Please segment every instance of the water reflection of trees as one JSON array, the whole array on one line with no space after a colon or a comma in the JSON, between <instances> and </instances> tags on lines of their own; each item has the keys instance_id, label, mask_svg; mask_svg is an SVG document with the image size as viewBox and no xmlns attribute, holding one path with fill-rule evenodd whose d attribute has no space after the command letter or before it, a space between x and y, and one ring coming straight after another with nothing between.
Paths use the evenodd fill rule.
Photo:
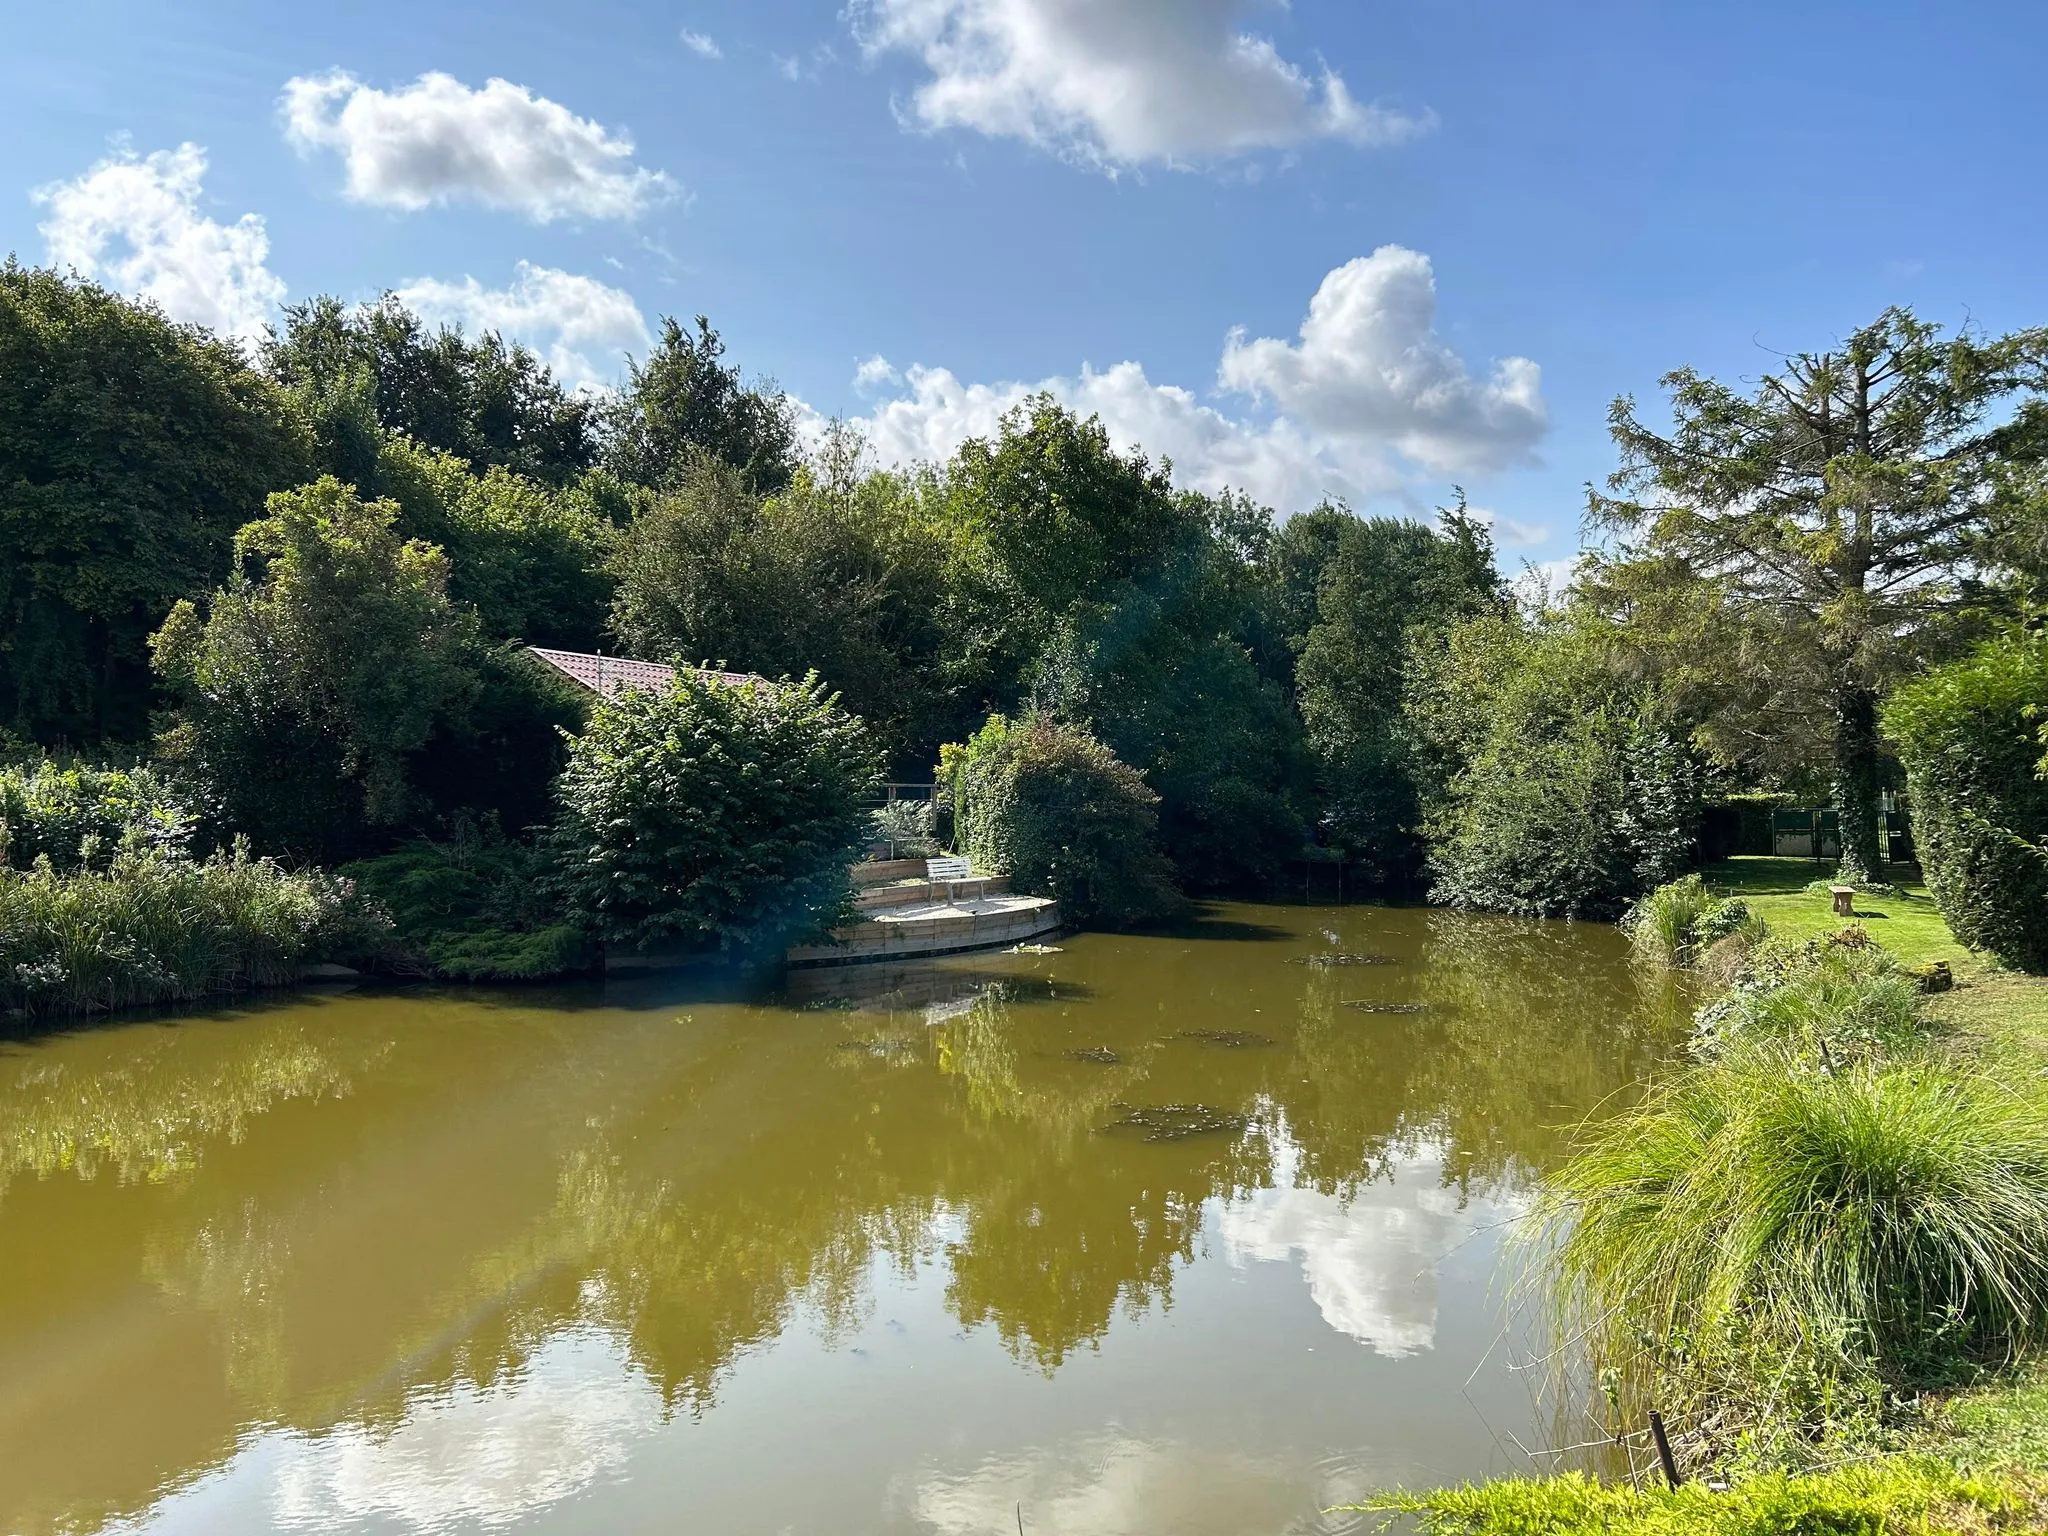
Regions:
<instances>
[{"instance_id":1,"label":"water reflection of trees","mask_svg":"<svg viewBox=\"0 0 2048 1536\"><path fill-rule=\"evenodd\" d=\"M1611 933L1415 913L1404 965L1352 969L1285 966L1276 946L1248 944L1206 972L1168 954L1146 972L1112 950L1101 966L982 968L951 985L908 973L864 998L822 993L778 1009L694 1006L688 1018L577 1019L415 1002L416 1021L355 1013L331 1029L315 1007L213 1029L0 1059L0 1174L148 1176L197 1166L180 1198L146 1209L133 1265L182 1317L213 1318L206 1345L186 1340L165 1408L153 1470L98 1507L129 1508L172 1467L223 1453L238 1423L396 1423L419 1390L507 1379L566 1326L612 1331L676 1410L702 1411L739 1358L797 1323L845 1333L863 1320L876 1267L943 1266L947 1307L965 1328L990 1327L1020 1362L1048 1371L1104 1338L1119 1317L1171 1305L1176 1272L1194 1258L1208 1204L1272 1186L1282 1139L1293 1182L1345 1200L1425 1147L1451 1186L1512 1187L1557 1157L1570 1128L1637 1079L1672 1008L1642 992ZM1102 1132L1124 1106L1190 1102L1249 1118L1247 1132L1156 1142ZM55 1302L0 1266L0 1296L25 1334ZM351 1243L379 1243L345 1290L317 1273ZM86 1432L84 1402L114 1383L77 1371L78 1424L54 1415L50 1434ZM1238 1049L1185 1036L1210 1022L1274 1043ZM1147 1005L1091 1001L1129 971ZM1345 1006L1360 999L1424 1004L1421 1013L1369 1013ZM221 1391L195 1411L189 1381L210 1369ZM1257 1017L1213 1000L1240 990L1260 1001ZM281 1136L280 1106L297 1102L302 1136ZM10 1475L0 1472L0 1515L10 1514Z\"/></svg>"}]
</instances>

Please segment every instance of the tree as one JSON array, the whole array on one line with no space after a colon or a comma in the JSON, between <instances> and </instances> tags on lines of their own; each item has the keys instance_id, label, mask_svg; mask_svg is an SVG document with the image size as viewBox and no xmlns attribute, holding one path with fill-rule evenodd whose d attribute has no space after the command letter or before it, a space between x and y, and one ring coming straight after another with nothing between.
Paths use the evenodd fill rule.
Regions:
<instances>
[{"instance_id":1,"label":"tree","mask_svg":"<svg viewBox=\"0 0 2048 1536\"><path fill-rule=\"evenodd\" d=\"M1503 602L1487 530L1467 514L1462 496L1455 507L1442 511L1443 532L1396 518L1359 519L1346 513L1315 513L1308 549L1323 554L1321 568L1306 585L1305 629L1298 637L1297 696L1308 743L1314 753L1324 807L1325 835L1361 866L1368 879L1396 884L1411 880L1422 870L1422 767L1402 714L1403 681L1411 647L1438 643L1452 623L1501 609ZM1298 558L1292 582L1303 585ZM1298 552L1307 541L1289 540Z\"/></svg>"},{"instance_id":2,"label":"tree","mask_svg":"<svg viewBox=\"0 0 2048 1536\"><path fill-rule=\"evenodd\" d=\"M675 944L770 952L817 935L851 910L850 866L868 831L864 798L876 788L880 764L864 729L813 676L800 682L731 687L680 667L672 687L626 693L596 706L558 783L558 814L552 836L564 898L574 919L607 942L645 948Z\"/></svg>"},{"instance_id":3,"label":"tree","mask_svg":"<svg viewBox=\"0 0 2048 1536\"><path fill-rule=\"evenodd\" d=\"M233 346L84 280L10 261L0 268L0 727L42 742L138 742L147 735L151 690L147 639L178 599L206 590L225 573L233 531L261 512L265 495L303 478L310 449L281 392L249 368Z\"/></svg>"},{"instance_id":4,"label":"tree","mask_svg":"<svg viewBox=\"0 0 2048 1536\"><path fill-rule=\"evenodd\" d=\"M610 628L637 655L681 654L773 676L801 676L814 669L865 722L900 773L922 772L957 717L942 660L947 548L899 477L802 469L782 492L764 498L732 466L706 458L642 508L619 537L608 568L618 584Z\"/></svg>"},{"instance_id":5,"label":"tree","mask_svg":"<svg viewBox=\"0 0 2048 1536\"><path fill-rule=\"evenodd\" d=\"M1614 402L1609 423L1622 458L1605 495L1589 491L1589 522L1622 539L1617 588L1629 601L1676 618L1692 639L1719 636L1719 650L1683 670L1699 696L1710 742L1739 757L1743 738L1796 731L1826 758L1840 823L1844 876L1873 879L1881 864L1877 816L1883 774L1876 715L1883 690L1920 660L1979 548L2004 446L2004 408L2042 386L2048 331L2026 331L1987 340L1966 332L1944 339L1938 329L1895 307L1830 351L1795 355L1746 395L1685 368L1665 376L1675 423L1667 435L1642 424L1629 397Z\"/></svg>"},{"instance_id":6,"label":"tree","mask_svg":"<svg viewBox=\"0 0 2048 1536\"><path fill-rule=\"evenodd\" d=\"M427 447L451 453L483 470L496 466L552 486L564 485L597 461L597 397L565 391L534 353L490 331L470 340L455 326L432 330L392 292L375 303L351 307L328 295L286 307L283 332L273 330L261 353L271 376L298 397L320 436L329 471L367 490L362 473L375 451L375 429L408 436Z\"/></svg>"},{"instance_id":7,"label":"tree","mask_svg":"<svg viewBox=\"0 0 2048 1536\"><path fill-rule=\"evenodd\" d=\"M1159 816L1168 851L1186 881L1217 887L1269 880L1303 840L1301 736L1283 687L1268 671L1279 648L1267 630L1257 565L1271 536L1270 516L1242 501L1175 490L1168 467L1116 449L1098 418L1079 418L1048 396L1037 396L1005 415L995 439L965 443L948 466L936 499L952 545L951 652L968 687L1003 709L1024 703L1094 734L1121 759L1144 773L1162 799Z\"/></svg>"},{"instance_id":8,"label":"tree","mask_svg":"<svg viewBox=\"0 0 2048 1536\"><path fill-rule=\"evenodd\" d=\"M1409 731L1444 768L1442 785L1430 794L1425 817L1432 899L1449 905L1521 914L1613 919L1629 900L1683 872L1692 851L1699 803L1699 772L1688 751L1661 727L1647 701L1609 667L1596 629L1570 610L1532 619L1511 611L1486 614L1451 628L1441 643L1418 647L1412 659L1406 707Z\"/></svg>"},{"instance_id":9,"label":"tree","mask_svg":"<svg viewBox=\"0 0 2048 1536\"><path fill-rule=\"evenodd\" d=\"M518 639L535 644L587 650L599 642L612 593L606 562L615 531L576 486L562 491L495 465L478 476L465 461L399 436L379 443L369 478L356 481L361 495L392 499L400 508L400 532L441 547L450 559L449 593L454 602L474 605L483 634L493 639Z\"/></svg>"},{"instance_id":10,"label":"tree","mask_svg":"<svg viewBox=\"0 0 2048 1536\"><path fill-rule=\"evenodd\" d=\"M609 410L604 465L622 480L652 487L669 487L687 480L699 458L716 459L739 471L749 489L766 495L788 486L799 461L794 417L788 399L770 384L748 387L735 366L723 363L724 342L701 314L693 336L672 317L664 317L659 343L644 361L629 360L630 381Z\"/></svg>"},{"instance_id":11,"label":"tree","mask_svg":"<svg viewBox=\"0 0 2048 1536\"><path fill-rule=\"evenodd\" d=\"M225 826L249 834L261 850L330 859L360 850L367 829L400 827L421 808L407 761L474 692L474 621L448 602L448 562L439 548L399 536L395 503L361 501L346 485L328 476L309 486L270 497L268 516L235 535L233 574L202 611L189 600L177 604L152 642L158 669L177 703L175 722L162 741L167 756L187 764L210 789Z\"/></svg>"}]
</instances>

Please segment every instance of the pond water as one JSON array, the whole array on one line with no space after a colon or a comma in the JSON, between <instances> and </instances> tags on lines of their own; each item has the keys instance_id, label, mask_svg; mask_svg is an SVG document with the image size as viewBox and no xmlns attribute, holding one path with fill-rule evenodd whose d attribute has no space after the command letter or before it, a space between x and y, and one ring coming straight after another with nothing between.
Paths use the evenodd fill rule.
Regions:
<instances>
[{"instance_id":1,"label":"pond water","mask_svg":"<svg viewBox=\"0 0 2048 1536\"><path fill-rule=\"evenodd\" d=\"M1631 967L1615 930L1404 909L1226 906L1175 936L1068 936L1056 952L805 972L768 995L680 972L553 992L340 991L0 1044L0 1528L9 1531L456 1531L800 1533L1263 1533L1347 1530L1358 1518L1322 1511L1375 1488L1512 1471L1557 1436L1531 1315L1509 1295L1518 1251L1504 1229L1580 1121L1623 1104L1668 1042L1678 1004Z\"/></svg>"}]
</instances>

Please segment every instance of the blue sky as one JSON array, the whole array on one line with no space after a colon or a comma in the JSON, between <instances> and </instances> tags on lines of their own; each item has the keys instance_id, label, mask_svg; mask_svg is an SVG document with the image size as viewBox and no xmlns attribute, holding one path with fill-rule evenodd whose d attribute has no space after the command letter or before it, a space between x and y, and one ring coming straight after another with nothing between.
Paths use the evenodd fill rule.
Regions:
<instances>
[{"instance_id":1,"label":"blue sky","mask_svg":"<svg viewBox=\"0 0 2048 1536\"><path fill-rule=\"evenodd\" d=\"M1328 489L1364 508L1426 508L1459 482L1499 518L1506 559L1555 560L1575 546L1582 483L1610 468L1604 408L1678 363L1752 376L1778 351L1820 347L1892 302L1996 329L2044 321L2040 97L2048 14L2017 4L1498 5L1455 1L907 0L449 5L140 4L79 0L0 19L0 249L81 265L186 317L249 330L281 296L404 289L433 314L511 329L580 378L604 383L662 314L708 313L745 369L772 375L816 413L862 418L885 457L943 452L1027 387L1047 382L1204 484L1238 483L1288 513Z\"/></svg>"}]
</instances>

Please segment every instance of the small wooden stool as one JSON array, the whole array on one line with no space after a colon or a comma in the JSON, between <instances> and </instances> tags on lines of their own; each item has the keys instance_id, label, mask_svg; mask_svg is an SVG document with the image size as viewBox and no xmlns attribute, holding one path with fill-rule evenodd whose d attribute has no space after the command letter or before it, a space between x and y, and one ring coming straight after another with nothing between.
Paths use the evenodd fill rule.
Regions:
<instances>
[{"instance_id":1,"label":"small wooden stool","mask_svg":"<svg viewBox=\"0 0 2048 1536\"><path fill-rule=\"evenodd\" d=\"M1830 885L1830 892L1832 897L1834 914L1845 917L1854 916L1854 887L1839 885Z\"/></svg>"}]
</instances>

